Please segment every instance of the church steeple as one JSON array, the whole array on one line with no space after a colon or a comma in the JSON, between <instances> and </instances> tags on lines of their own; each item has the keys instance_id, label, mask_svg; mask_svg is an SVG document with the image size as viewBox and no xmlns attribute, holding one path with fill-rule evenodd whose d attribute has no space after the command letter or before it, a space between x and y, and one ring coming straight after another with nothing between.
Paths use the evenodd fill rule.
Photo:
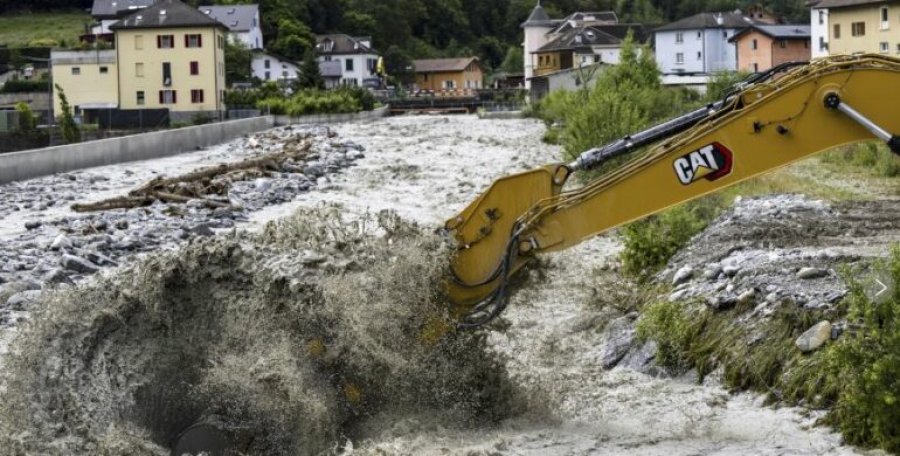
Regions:
<instances>
[{"instance_id":1,"label":"church steeple","mask_svg":"<svg viewBox=\"0 0 900 456\"><path fill-rule=\"evenodd\" d=\"M533 27L531 26L545 27L552 26L552 21L541 4L541 0L537 0L537 4L526 21L520 26L524 27Z\"/></svg>"}]
</instances>

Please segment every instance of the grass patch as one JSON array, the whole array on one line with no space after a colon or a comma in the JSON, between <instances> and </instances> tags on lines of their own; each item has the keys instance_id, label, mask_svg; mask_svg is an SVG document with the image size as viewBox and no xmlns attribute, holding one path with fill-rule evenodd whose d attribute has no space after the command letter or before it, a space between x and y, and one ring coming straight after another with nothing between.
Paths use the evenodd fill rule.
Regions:
<instances>
[{"instance_id":1,"label":"grass patch","mask_svg":"<svg viewBox=\"0 0 900 456\"><path fill-rule=\"evenodd\" d=\"M850 444L881 448L891 452L900 452L900 311L900 290L877 302L869 298L860 278L846 273L850 294L840 305L829 311L812 311L803 309L790 302L783 302L768 317L741 318L751 309L739 307L725 312L713 312L700 303L685 304L658 302L645 307L637 325L637 336L643 340L654 340L658 343L657 362L674 371L696 369L701 377L721 368L723 381L729 388L767 393L772 401L827 408L831 411L823 421L839 429ZM801 333L822 319L847 322L852 329L817 352L803 355L792 343ZM894 246L889 259L876 264L874 269L884 271L896 283L900 283L900 246Z\"/></svg>"},{"instance_id":2,"label":"grass patch","mask_svg":"<svg viewBox=\"0 0 900 456\"><path fill-rule=\"evenodd\" d=\"M895 177L900 176L900 158L889 150L886 145L879 142L869 142L837 148L821 155L823 162L843 167L856 168L864 170L869 174L876 177Z\"/></svg>"},{"instance_id":3,"label":"grass patch","mask_svg":"<svg viewBox=\"0 0 900 456\"><path fill-rule=\"evenodd\" d=\"M22 14L0 16L0 45L5 45L9 47L17 47L28 46L40 41L50 43L46 40L52 41L57 45L61 46L77 44L79 35L84 33L84 25L91 23L91 18L86 12L71 12Z\"/></svg>"}]
</instances>

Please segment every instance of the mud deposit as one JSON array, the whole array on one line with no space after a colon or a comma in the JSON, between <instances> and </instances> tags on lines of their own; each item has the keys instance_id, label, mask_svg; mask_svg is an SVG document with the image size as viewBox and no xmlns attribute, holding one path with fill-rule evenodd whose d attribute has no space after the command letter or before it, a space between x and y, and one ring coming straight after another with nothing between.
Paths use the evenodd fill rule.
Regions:
<instances>
[{"instance_id":1,"label":"mud deposit","mask_svg":"<svg viewBox=\"0 0 900 456\"><path fill-rule=\"evenodd\" d=\"M525 401L508 380L506 370L487 347L482 333L459 333L430 348L419 341L420 328L444 308L438 284L449 253L440 237L426 233L385 213L346 224L334 209L303 210L255 234L238 233L192 242L182 250L158 255L76 289L50 294L28 324L24 325L5 362L0 404L0 454L99 454L164 455L187 425L212 422L225 430L242 454L316 454L335 450L358 432L357 424L371 416L394 417L381 422L392 423L405 414L422 413L435 417L437 425L453 428L480 426L515 415ZM376 425L368 418L367 431Z\"/></svg>"}]
</instances>

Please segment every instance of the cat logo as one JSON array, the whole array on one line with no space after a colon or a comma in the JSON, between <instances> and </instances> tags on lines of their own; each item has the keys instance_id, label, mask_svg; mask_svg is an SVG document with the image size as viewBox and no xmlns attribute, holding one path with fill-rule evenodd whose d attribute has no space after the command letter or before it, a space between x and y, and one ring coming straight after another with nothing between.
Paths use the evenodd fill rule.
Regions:
<instances>
[{"instance_id":1,"label":"cat logo","mask_svg":"<svg viewBox=\"0 0 900 456\"><path fill-rule=\"evenodd\" d=\"M674 161L674 169L679 180L683 185L688 185L702 178L713 181L730 174L732 170L732 152L718 143L713 143L681 157Z\"/></svg>"}]
</instances>

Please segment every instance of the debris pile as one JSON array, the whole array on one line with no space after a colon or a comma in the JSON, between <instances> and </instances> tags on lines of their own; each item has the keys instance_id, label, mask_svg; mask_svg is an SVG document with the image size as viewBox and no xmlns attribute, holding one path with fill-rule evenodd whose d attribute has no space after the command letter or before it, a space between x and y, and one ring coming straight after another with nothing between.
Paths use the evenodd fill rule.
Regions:
<instances>
[{"instance_id":1,"label":"debris pile","mask_svg":"<svg viewBox=\"0 0 900 456\"><path fill-rule=\"evenodd\" d=\"M74 289L51 293L12 345L0 383L0 454L165 454L184 429L195 423L213 423L226 432L241 454L321 454L354 437L354 422L375 415L433 412L447 419L443 426L479 426L514 414L525 403L479 331L454 334L432 347L419 340L423 324L444 312L441 287L450 250L440 236L427 234L387 213L354 222L342 220L336 207L304 211L267 227L262 234L238 233L193 241L182 250L160 254Z\"/></svg>"}]
</instances>

